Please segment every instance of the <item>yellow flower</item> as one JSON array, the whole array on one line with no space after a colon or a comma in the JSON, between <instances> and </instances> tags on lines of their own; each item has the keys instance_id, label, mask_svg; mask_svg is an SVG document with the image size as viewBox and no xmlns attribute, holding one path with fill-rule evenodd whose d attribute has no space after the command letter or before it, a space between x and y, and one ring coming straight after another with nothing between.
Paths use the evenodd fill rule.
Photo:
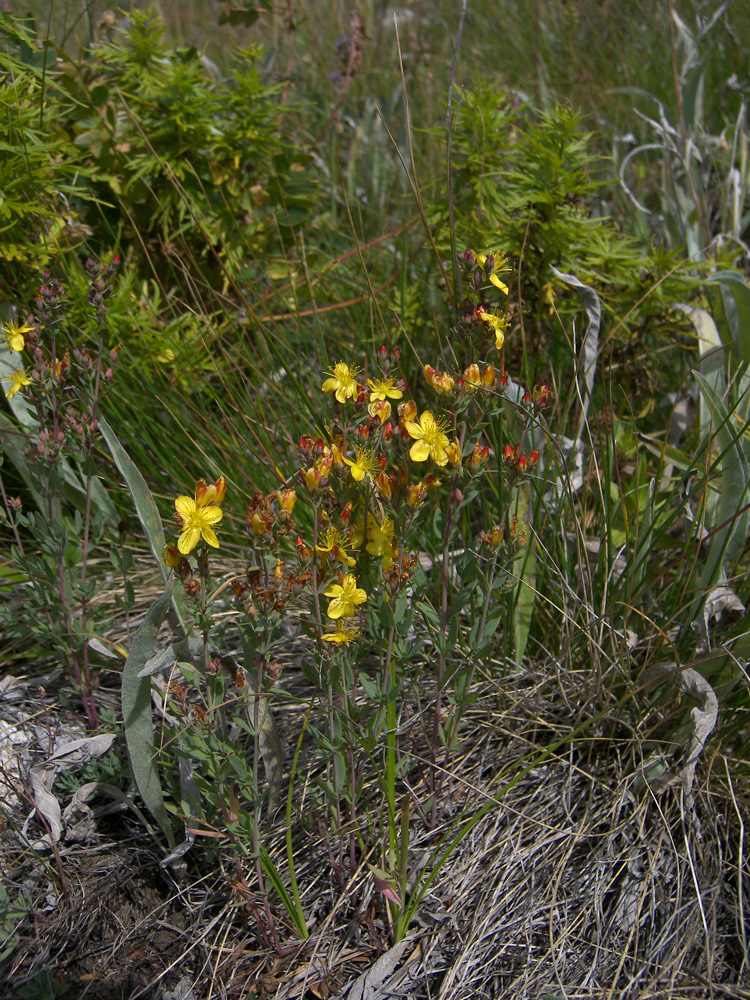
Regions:
<instances>
[{"instance_id":1,"label":"yellow flower","mask_svg":"<svg viewBox=\"0 0 750 1000\"><path fill-rule=\"evenodd\" d=\"M358 394L357 376L360 369L350 367L344 362L338 362L333 368L329 377L322 383L322 392L335 392L336 399L341 403L345 403L348 398L355 398Z\"/></svg>"},{"instance_id":2,"label":"yellow flower","mask_svg":"<svg viewBox=\"0 0 750 1000\"><path fill-rule=\"evenodd\" d=\"M405 426L408 433L415 441L410 450L410 456L413 461L422 462L431 457L434 462L440 466L445 466L449 460L446 450L450 444L445 432L447 424L442 418L436 421L430 411L424 411L418 421L408 421Z\"/></svg>"},{"instance_id":3,"label":"yellow flower","mask_svg":"<svg viewBox=\"0 0 750 1000\"><path fill-rule=\"evenodd\" d=\"M209 545L215 548L219 548L219 542L212 526L222 521L223 513L219 506L211 505L201 505L195 499L185 496L179 496L175 502L176 516L183 529L178 541L178 549L181 554L188 555L197 545L201 538Z\"/></svg>"},{"instance_id":4,"label":"yellow flower","mask_svg":"<svg viewBox=\"0 0 750 1000\"><path fill-rule=\"evenodd\" d=\"M402 398L403 394L401 390L395 387L395 378L390 378L386 380L378 380L368 379L367 384L370 390L370 399L371 403L379 400L384 401L387 399L397 400Z\"/></svg>"},{"instance_id":5,"label":"yellow flower","mask_svg":"<svg viewBox=\"0 0 750 1000\"><path fill-rule=\"evenodd\" d=\"M25 340L24 333L33 332L33 328L27 324L20 325L12 321L8 321L3 327L2 333L5 339L9 349L9 353L15 352L22 352L25 348Z\"/></svg>"},{"instance_id":6,"label":"yellow flower","mask_svg":"<svg viewBox=\"0 0 750 1000\"><path fill-rule=\"evenodd\" d=\"M317 553L326 554L330 553L335 558L337 558L350 567L355 566L356 560L347 553L347 541L335 526L329 526L326 531L324 542L315 546Z\"/></svg>"},{"instance_id":7,"label":"yellow flower","mask_svg":"<svg viewBox=\"0 0 750 1000\"><path fill-rule=\"evenodd\" d=\"M382 567L385 572L390 569L394 561L394 546L393 542L394 536L394 524L387 516L380 525L374 518L368 519L368 533L370 540L365 548L367 552L377 558L382 558Z\"/></svg>"},{"instance_id":8,"label":"yellow flower","mask_svg":"<svg viewBox=\"0 0 750 1000\"><path fill-rule=\"evenodd\" d=\"M337 622L335 632L324 633L322 636L323 641L335 644L348 646L352 642L357 640L360 636L360 630L354 626L348 625L341 619Z\"/></svg>"},{"instance_id":9,"label":"yellow flower","mask_svg":"<svg viewBox=\"0 0 750 1000\"><path fill-rule=\"evenodd\" d=\"M10 387L6 392L7 398L12 399L19 390L24 386L31 385L33 381L27 375L25 369L19 368L9 376L5 376L5 381L10 382Z\"/></svg>"},{"instance_id":10,"label":"yellow flower","mask_svg":"<svg viewBox=\"0 0 750 1000\"><path fill-rule=\"evenodd\" d=\"M481 319L492 327L495 333L496 339L496 349L500 350L503 346L505 338L505 331L508 325L506 317L494 313L490 314L480 310L478 314Z\"/></svg>"},{"instance_id":11,"label":"yellow flower","mask_svg":"<svg viewBox=\"0 0 750 1000\"><path fill-rule=\"evenodd\" d=\"M368 449L357 446L355 448L355 459L353 460L344 457L344 462L350 467L352 477L355 481L360 482L367 476L372 480L374 475L379 469L379 464L377 460Z\"/></svg>"},{"instance_id":12,"label":"yellow flower","mask_svg":"<svg viewBox=\"0 0 750 1000\"><path fill-rule=\"evenodd\" d=\"M509 292L508 286L497 277L497 273L509 272L510 268L507 265L507 258L503 255L499 253L494 253L490 255L478 254L476 256L478 262L484 269L486 275L494 286L500 290L507 296Z\"/></svg>"},{"instance_id":13,"label":"yellow flower","mask_svg":"<svg viewBox=\"0 0 750 1000\"><path fill-rule=\"evenodd\" d=\"M327 611L327 616L332 619L348 618L355 614L357 605L364 603L367 599L367 593L362 589L357 587L356 577L352 574L346 574L343 580L343 584L333 584L324 592L324 596L332 598Z\"/></svg>"}]
</instances>

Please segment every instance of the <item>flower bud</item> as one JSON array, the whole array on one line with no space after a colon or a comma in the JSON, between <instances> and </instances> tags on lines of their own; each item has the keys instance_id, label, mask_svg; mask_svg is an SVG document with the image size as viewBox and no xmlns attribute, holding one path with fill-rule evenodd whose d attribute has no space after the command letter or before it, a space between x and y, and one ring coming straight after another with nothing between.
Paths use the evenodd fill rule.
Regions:
<instances>
[{"instance_id":1,"label":"flower bud","mask_svg":"<svg viewBox=\"0 0 750 1000\"><path fill-rule=\"evenodd\" d=\"M372 417L374 417L378 419L381 425L387 421L391 414L391 403L387 400L376 400L368 405L368 411Z\"/></svg>"},{"instance_id":2,"label":"flower bud","mask_svg":"<svg viewBox=\"0 0 750 1000\"><path fill-rule=\"evenodd\" d=\"M289 514L293 511L297 498L295 490L287 488L276 492L276 495L281 509Z\"/></svg>"},{"instance_id":3,"label":"flower bud","mask_svg":"<svg viewBox=\"0 0 750 1000\"><path fill-rule=\"evenodd\" d=\"M481 383L481 377L479 367L476 363L472 363L463 371L463 378L467 391L475 391Z\"/></svg>"},{"instance_id":4,"label":"flower bud","mask_svg":"<svg viewBox=\"0 0 750 1000\"><path fill-rule=\"evenodd\" d=\"M300 476L310 492L314 492L321 484L323 478L320 472L316 466L314 466L304 470L300 470Z\"/></svg>"},{"instance_id":5,"label":"flower bud","mask_svg":"<svg viewBox=\"0 0 750 1000\"><path fill-rule=\"evenodd\" d=\"M404 424L409 422L413 422L417 417L418 411L416 403L411 400L409 400L399 406L398 410L400 422Z\"/></svg>"},{"instance_id":6,"label":"flower bud","mask_svg":"<svg viewBox=\"0 0 750 1000\"><path fill-rule=\"evenodd\" d=\"M550 391L548 386L546 384L541 386L535 386L534 388L532 397L534 405L539 408L543 407L547 402Z\"/></svg>"},{"instance_id":7,"label":"flower bud","mask_svg":"<svg viewBox=\"0 0 750 1000\"><path fill-rule=\"evenodd\" d=\"M295 544L298 554L301 559L308 559L311 555L311 550L298 534Z\"/></svg>"},{"instance_id":8,"label":"flower bud","mask_svg":"<svg viewBox=\"0 0 750 1000\"><path fill-rule=\"evenodd\" d=\"M176 569L180 564L181 558L178 549L172 544L166 544L163 548L162 553L162 557L165 564L171 569Z\"/></svg>"},{"instance_id":9,"label":"flower bud","mask_svg":"<svg viewBox=\"0 0 750 1000\"><path fill-rule=\"evenodd\" d=\"M467 461L467 465L473 469L477 469L488 460L489 454L489 450L488 446L482 446L481 442L477 442L474 447Z\"/></svg>"},{"instance_id":10,"label":"flower bud","mask_svg":"<svg viewBox=\"0 0 750 1000\"><path fill-rule=\"evenodd\" d=\"M491 388L494 386L496 378L494 364L490 363L482 370L481 377L481 384L486 387Z\"/></svg>"},{"instance_id":11,"label":"flower bud","mask_svg":"<svg viewBox=\"0 0 750 1000\"><path fill-rule=\"evenodd\" d=\"M426 491L423 483L419 482L420 483L413 484L409 487L408 496L408 503L410 507L415 508L419 505Z\"/></svg>"},{"instance_id":12,"label":"flower bud","mask_svg":"<svg viewBox=\"0 0 750 1000\"><path fill-rule=\"evenodd\" d=\"M388 474L384 471L381 470L375 481L381 493L386 499L390 499L391 495L392 495L391 484Z\"/></svg>"},{"instance_id":13,"label":"flower bud","mask_svg":"<svg viewBox=\"0 0 750 1000\"><path fill-rule=\"evenodd\" d=\"M251 529L256 536L257 537L262 537L268 533L269 527L263 514L256 511L252 516L250 524Z\"/></svg>"},{"instance_id":14,"label":"flower bud","mask_svg":"<svg viewBox=\"0 0 750 1000\"><path fill-rule=\"evenodd\" d=\"M459 466L461 463L461 451L460 446L457 440L449 443L445 450L447 456L450 463L454 466Z\"/></svg>"}]
</instances>

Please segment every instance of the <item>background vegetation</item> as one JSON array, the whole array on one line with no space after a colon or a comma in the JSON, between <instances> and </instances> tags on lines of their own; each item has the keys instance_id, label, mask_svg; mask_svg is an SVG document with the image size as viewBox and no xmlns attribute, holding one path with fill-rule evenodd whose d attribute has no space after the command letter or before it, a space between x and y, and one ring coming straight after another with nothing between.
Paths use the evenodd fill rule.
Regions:
<instances>
[{"instance_id":1,"label":"background vegetation","mask_svg":"<svg viewBox=\"0 0 750 1000\"><path fill-rule=\"evenodd\" d=\"M524 677L537 674L551 708L533 748L536 754L590 738L589 754L620 761L632 781L679 772L673 758L708 737L745 786L748 752L747 532L750 485L750 346L748 106L750 10L739 2L574 0L444 3L203 3L107 4L80 2L26 5L0 17L0 312L5 323L24 323L53 279L65 286L65 305L47 375L66 350L96 357L74 390L105 426L104 439L81 435L58 468L41 478L24 448L57 413L54 394L8 398L0 415L5 521L0 572L4 657L12 671L43 672L54 648L73 682L60 694L91 730L122 731L120 711L97 694L111 668L103 646L126 655L164 568L148 549L198 477L230 483L216 577L228 579L259 557L247 504L298 481L300 437L330 432L330 402L319 390L326 373L343 358L371 378L387 352L420 412L444 403L424 375L425 364L458 378L471 360L460 326L469 308L503 306L473 290L457 256L466 248L505 254L511 264L503 365L519 396L478 413L465 440L488 442L487 474L467 483L453 521L450 495L430 496L407 544L421 558L414 612L385 599L360 653L330 682L326 733L316 733L318 761L340 752L348 788L336 767L320 781L320 800L336 849L328 857L341 890L380 836L387 847L369 863L384 914L383 940L403 938L422 896L408 876L409 812L395 796L417 778L396 761L394 695L386 682L376 689L367 671L377 661L409 706L424 683L438 706L420 751L430 763L411 809L431 835L446 808L437 760L450 772L470 737L465 721L485 678L502 706L523 704ZM231 856L254 864L259 888L248 904L264 944L282 954L278 910L301 939L310 913L297 891L291 845L283 864L263 856L257 812L243 825L210 783L258 789L259 721L254 709L255 769L229 776L227 743L193 742L160 761L162 790L173 817L185 811L185 790L166 777L181 755L205 767L201 820L231 839ZM482 576L478 538L516 517L527 539ZM507 474L502 449L520 439L541 449L542 464L521 486ZM120 740L109 758L114 784L134 781L163 831L170 823L143 791L153 772L133 775ZM266 668L289 633L271 618L243 643ZM384 812L360 801L356 756L373 764ZM530 432L520 394L546 385L549 407ZM432 674L406 649L417 629L441 663ZM697 737L692 702L707 712L707 689L718 698L719 720ZM357 697L383 707L383 731L373 734L356 714ZM12 935L29 908L11 893L0 908ZM318 506L297 510L295 533L318 532ZM212 712L227 696L193 664ZM101 311L89 258L109 266ZM343 801L359 816L356 836L342 818ZM1 346L0 377L17 368ZM440 850L470 828L452 825ZM335 715L351 695L351 719ZM143 513L153 494L160 516Z\"/></svg>"}]
</instances>

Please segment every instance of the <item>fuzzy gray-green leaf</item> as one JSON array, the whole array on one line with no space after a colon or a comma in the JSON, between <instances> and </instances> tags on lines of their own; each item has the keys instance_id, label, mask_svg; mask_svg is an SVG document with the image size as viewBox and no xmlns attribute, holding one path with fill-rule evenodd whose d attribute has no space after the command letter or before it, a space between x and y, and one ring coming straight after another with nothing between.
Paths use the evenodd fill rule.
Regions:
<instances>
[{"instance_id":1,"label":"fuzzy gray-green leaf","mask_svg":"<svg viewBox=\"0 0 750 1000\"><path fill-rule=\"evenodd\" d=\"M176 844L164 802L163 792L154 756L154 744L151 705L151 682L149 677L138 677L146 663L153 655L158 630L168 611L172 595L172 584L170 580L162 595L151 607L135 635L122 674L122 703L123 723L128 753L135 782L142 799L166 836L171 848Z\"/></svg>"}]
</instances>

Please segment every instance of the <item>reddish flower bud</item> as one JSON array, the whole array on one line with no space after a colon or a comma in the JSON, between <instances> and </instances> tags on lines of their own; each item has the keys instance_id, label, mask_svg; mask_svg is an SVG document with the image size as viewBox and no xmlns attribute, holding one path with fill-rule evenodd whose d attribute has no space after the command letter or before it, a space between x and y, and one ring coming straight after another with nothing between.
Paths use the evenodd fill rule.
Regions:
<instances>
[{"instance_id":1,"label":"reddish flower bud","mask_svg":"<svg viewBox=\"0 0 750 1000\"><path fill-rule=\"evenodd\" d=\"M546 384L541 386L535 386L533 392L533 399L534 405L540 408L546 404L550 392L549 388Z\"/></svg>"},{"instance_id":2,"label":"reddish flower bud","mask_svg":"<svg viewBox=\"0 0 750 1000\"><path fill-rule=\"evenodd\" d=\"M382 495L388 499L392 496L391 481L388 475L385 471L381 471L376 478L376 483Z\"/></svg>"}]
</instances>

